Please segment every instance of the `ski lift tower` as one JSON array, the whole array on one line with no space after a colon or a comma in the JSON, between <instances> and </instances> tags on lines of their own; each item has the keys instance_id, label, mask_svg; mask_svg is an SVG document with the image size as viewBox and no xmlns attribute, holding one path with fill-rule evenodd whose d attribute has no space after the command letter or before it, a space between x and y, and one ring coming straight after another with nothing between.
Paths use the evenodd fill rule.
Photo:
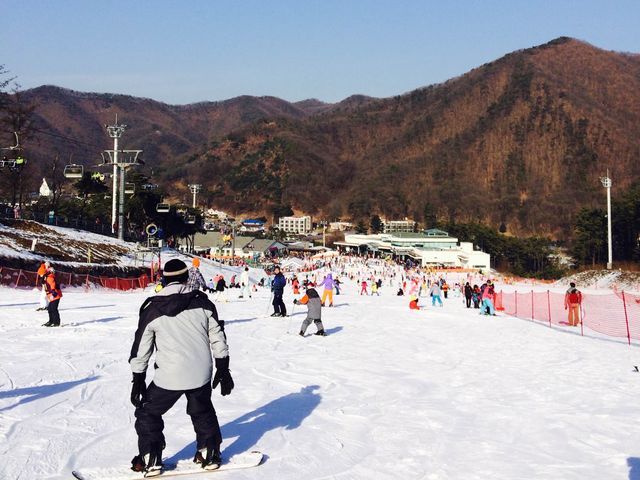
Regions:
<instances>
[{"instance_id":1,"label":"ski lift tower","mask_svg":"<svg viewBox=\"0 0 640 480\"><path fill-rule=\"evenodd\" d=\"M124 241L124 208L125 186L125 173L126 169L132 166L144 164L138 157L143 150L121 150L115 149L113 150L104 150L108 157L103 156L104 165L113 165L114 171L114 186L119 173L120 173L119 186L118 230L118 238ZM114 187L114 199L116 191Z\"/></svg>"},{"instance_id":2,"label":"ski lift tower","mask_svg":"<svg viewBox=\"0 0 640 480\"><path fill-rule=\"evenodd\" d=\"M119 140L127 126L123 124L118 125L117 114L116 115L116 120L114 125L105 125L109 136L114 139L113 156L113 168L112 211L111 223L112 233L115 233L116 216L117 208L117 187L118 179L117 181L118 173L118 154L119 148L118 146Z\"/></svg>"},{"instance_id":3,"label":"ski lift tower","mask_svg":"<svg viewBox=\"0 0 640 480\"><path fill-rule=\"evenodd\" d=\"M609 171L607 168L607 175L604 177L600 177L600 180L603 186L607 191L607 213L608 235L608 258L607 269L610 270L612 269L612 231L611 208L611 193L612 181L609 175Z\"/></svg>"},{"instance_id":4,"label":"ski lift tower","mask_svg":"<svg viewBox=\"0 0 640 480\"><path fill-rule=\"evenodd\" d=\"M188 186L190 190L193 195L193 200L192 207L196 209L196 195L201 191L202 185L200 184L189 184Z\"/></svg>"}]
</instances>

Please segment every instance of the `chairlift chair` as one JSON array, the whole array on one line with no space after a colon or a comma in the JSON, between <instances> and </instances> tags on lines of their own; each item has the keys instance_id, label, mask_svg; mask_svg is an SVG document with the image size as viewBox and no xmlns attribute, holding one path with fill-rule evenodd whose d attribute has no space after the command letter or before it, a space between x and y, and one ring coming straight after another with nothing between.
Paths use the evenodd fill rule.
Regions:
<instances>
[{"instance_id":1,"label":"chairlift chair","mask_svg":"<svg viewBox=\"0 0 640 480\"><path fill-rule=\"evenodd\" d=\"M11 168L15 167L15 159L8 159L5 155L0 161L0 167L7 167Z\"/></svg>"},{"instance_id":2,"label":"chairlift chair","mask_svg":"<svg viewBox=\"0 0 640 480\"><path fill-rule=\"evenodd\" d=\"M170 209L170 204L166 203L158 203L156 206L156 212L159 213L169 213Z\"/></svg>"},{"instance_id":3,"label":"chairlift chair","mask_svg":"<svg viewBox=\"0 0 640 480\"><path fill-rule=\"evenodd\" d=\"M22 150L21 146L20 146L18 134L17 132L13 132L15 137L15 145L7 147L0 148L0 150Z\"/></svg>"},{"instance_id":4,"label":"chairlift chair","mask_svg":"<svg viewBox=\"0 0 640 480\"><path fill-rule=\"evenodd\" d=\"M129 182L125 182L124 193L127 194L134 194L135 192L135 183Z\"/></svg>"},{"instance_id":5,"label":"chairlift chair","mask_svg":"<svg viewBox=\"0 0 640 480\"><path fill-rule=\"evenodd\" d=\"M64 167L64 171L63 173L65 178L70 179L79 179L83 177L84 170L83 165L69 164Z\"/></svg>"}]
</instances>

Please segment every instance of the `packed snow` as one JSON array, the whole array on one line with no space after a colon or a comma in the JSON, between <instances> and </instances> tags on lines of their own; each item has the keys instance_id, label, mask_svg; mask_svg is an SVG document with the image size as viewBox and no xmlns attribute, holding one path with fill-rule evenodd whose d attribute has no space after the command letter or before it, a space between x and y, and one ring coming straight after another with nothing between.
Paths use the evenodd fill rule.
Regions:
<instances>
[{"instance_id":1,"label":"packed snow","mask_svg":"<svg viewBox=\"0 0 640 480\"><path fill-rule=\"evenodd\" d=\"M217 303L220 318L225 320L235 389L227 398L214 391L214 401L224 436L223 457L259 449L267 460L257 468L217 474L222 479L502 479L640 479L640 426L637 407L640 396L640 375L632 366L640 364L640 348L609 339L580 337L576 332L502 316L486 317L464 307L462 298L448 298L443 308L432 307L425 297L422 311L408 310L409 297L396 297L396 287L385 283L378 296L360 296L358 283L342 277L344 285L333 306L322 309L327 338L315 336L313 324L304 339L297 335L307 308L294 305L290 285L284 291L289 318L271 318L270 290L260 287L251 299L239 299L240 290L228 291L229 303ZM38 312L38 291L0 288L0 333L3 345L0 351L0 479L70 479L72 469L121 465L125 472L136 451L133 408L129 400L131 380L128 358L140 304L153 292L66 289L59 308L64 328L43 328L47 312ZM194 452L194 436L183 399L165 416L166 460L190 459ZM216 272L214 265L202 262L206 280Z\"/></svg>"}]
</instances>

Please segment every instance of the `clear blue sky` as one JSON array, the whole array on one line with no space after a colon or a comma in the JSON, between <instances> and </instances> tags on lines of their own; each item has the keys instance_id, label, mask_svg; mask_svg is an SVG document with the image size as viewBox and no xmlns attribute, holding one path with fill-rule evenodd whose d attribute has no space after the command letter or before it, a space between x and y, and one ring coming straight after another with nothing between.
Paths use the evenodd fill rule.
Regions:
<instances>
[{"instance_id":1,"label":"clear blue sky","mask_svg":"<svg viewBox=\"0 0 640 480\"><path fill-rule=\"evenodd\" d=\"M577 38L607 50L640 52L640 0L458 0L234 0L222 1L208 0L3 0L0 21L0 60L24 88L52 84L82 91L121 93L151 98L173 104L226 99L240 95L272 95L291 101L314 98L333 103L355 93L386 98L454 77L516 49L537 45L563 35Z\"/></svg>"}]
</instances>

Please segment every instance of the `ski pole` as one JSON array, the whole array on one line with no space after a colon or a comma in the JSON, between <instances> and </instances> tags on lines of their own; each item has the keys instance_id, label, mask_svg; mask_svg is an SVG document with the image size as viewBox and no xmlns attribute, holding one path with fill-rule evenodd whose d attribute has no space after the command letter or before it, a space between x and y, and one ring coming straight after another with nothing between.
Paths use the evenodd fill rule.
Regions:
<instances>
[{"instance_id":1,"label":"ski pole","mask_svg":"<svg viewBox=\"0 0 640 480\"><path fill-rule=\"evenodd\" d=\"M271 292L265 313L265 317L268 313L273 300L274 294L275 293Z\"/></svg>"},{"instance_id":2,"label":"ski pole","mask_svg":"<svg viewBox=\"0 0 640 480\"><path fill-rule=\"evenodd\" d=\"M287 334L289 334L290 333L293 314L295 309L296 303L294 302L291 310L291 314L289 315L289 319L287 329Z\"/></svg>"}]
</instances>

